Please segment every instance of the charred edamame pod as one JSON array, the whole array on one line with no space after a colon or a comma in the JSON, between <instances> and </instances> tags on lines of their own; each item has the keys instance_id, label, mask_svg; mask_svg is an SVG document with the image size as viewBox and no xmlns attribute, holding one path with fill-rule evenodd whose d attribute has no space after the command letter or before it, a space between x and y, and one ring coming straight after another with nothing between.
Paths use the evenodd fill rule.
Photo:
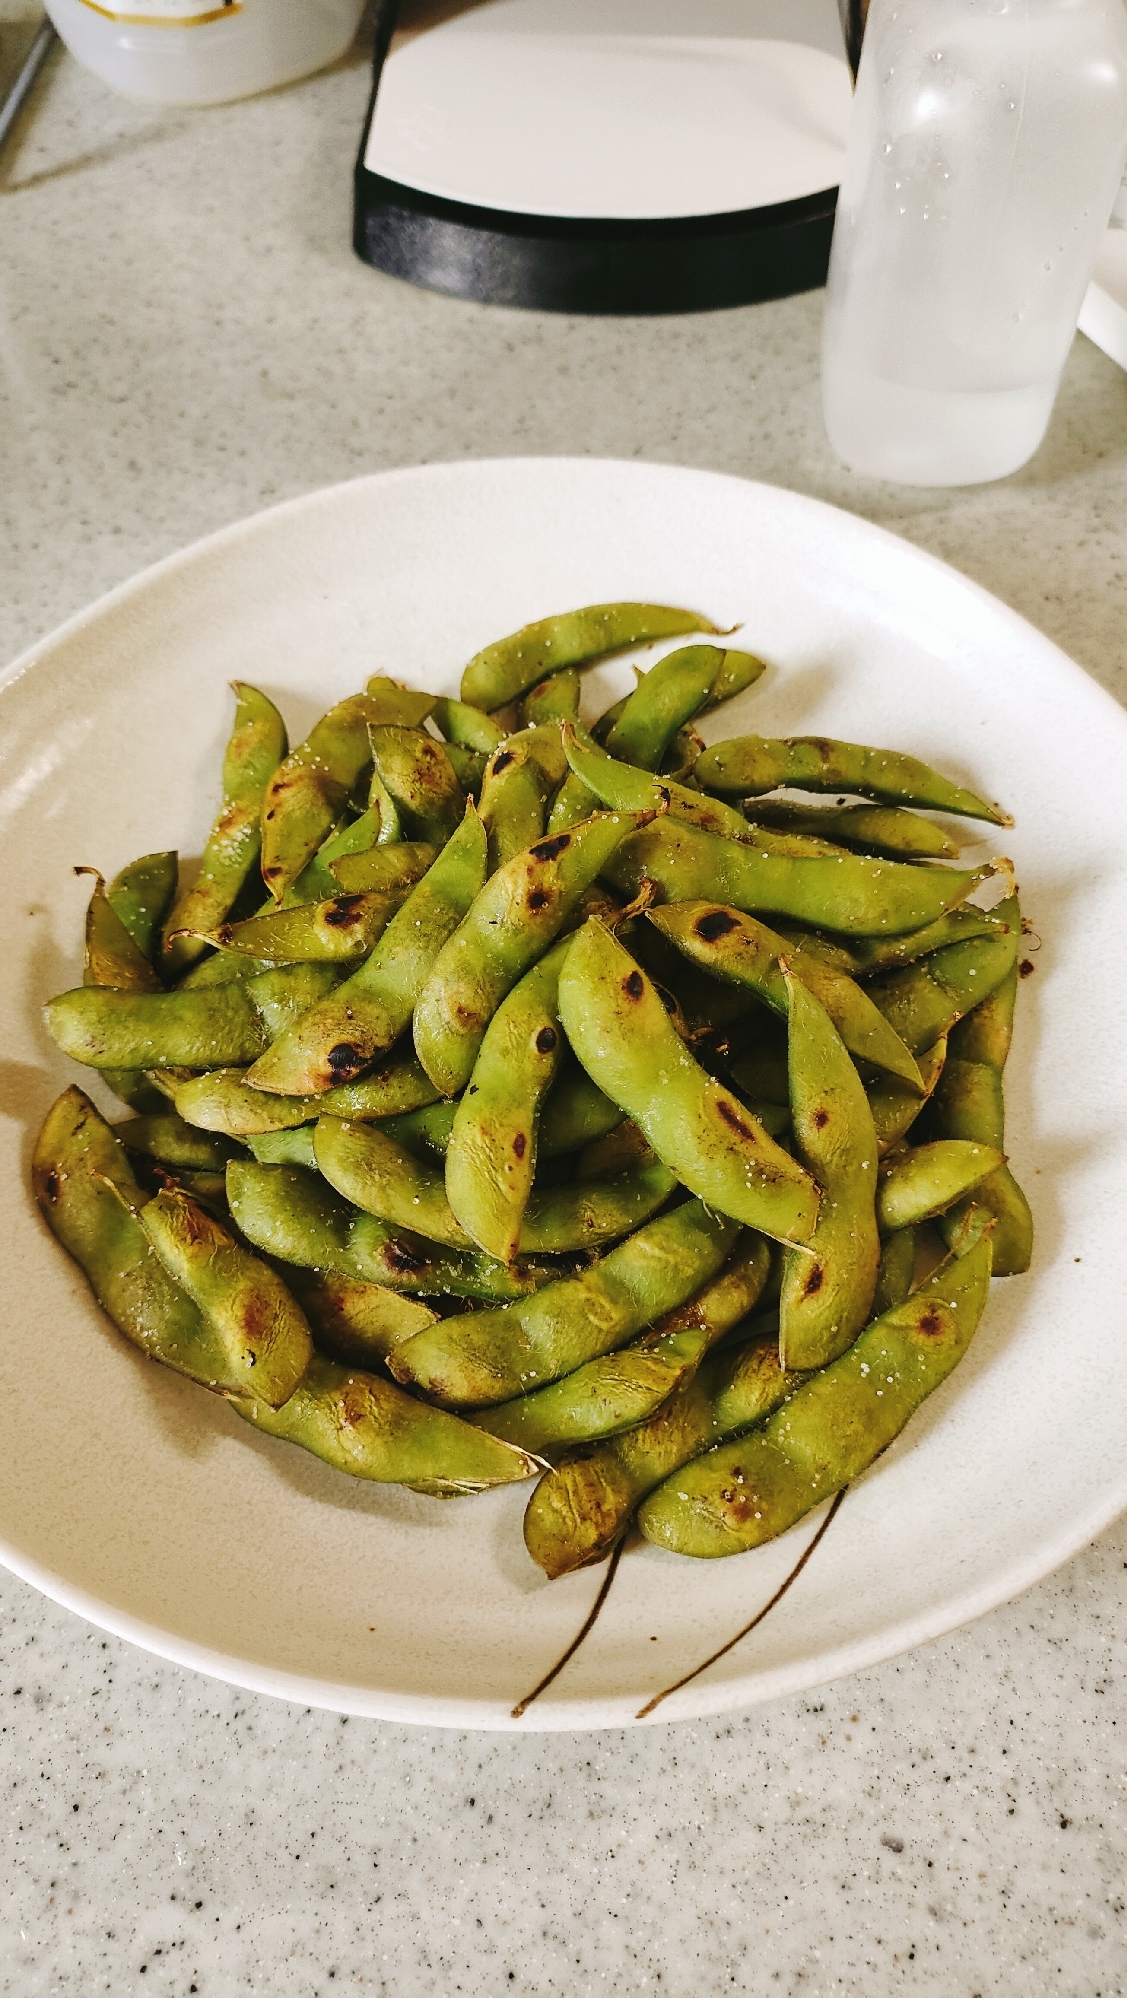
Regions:
<instances>
[{"instance_id":1,"label":"charred edamame pod","mask_svg":"<svg viewBox=\"0 0 1127 1998\"><path fill-rule=\"evenodd\" d=\"M641 1504L637 1521L646 1538L674 1551L706 1558L742 1551L776 1537L861 1474L896 1437L925 1398L949 1375L967 1348L979 1322L988 1292L992 1250L989 1234L966 1255L944 1266L918 1291L869 1326L846 1353L798 1387L758 1432L715 1447L674 1474Z\"/></svg>"},{"instance_id":2,"label":"charred edamame pod","mask_svg":"<svg viewBox=\"0 0 1127 1998\"><path fill-rule=\"evenodd\" d=\"M171 977L179 975L204 953L201 935L224 921L258 859L261 845L261 818L266 787L289 749L285 725L274 704L257 689L244 682L234 682L237 713L223 762L223 803L209 833L196 883L176 899L163 922L162 964Z\"/></svg>"},{"instance_id":3,"label":"charred edamame pod","mask_svg":"<svg viewBox=\"0 0 1127 1998\"><path fill-rule=\"evenodd\" d=\"M948 779L911 755L820 737L773 738L748 736L716 744L704 753L694 768L694 776L703 788L740 796L760 795L782 786L817 792L844 792L894 805L926 807L1009 827L1014 822L1008 813Z\"/></svg>"},{"instance_id":4,"label":"charred edamame pod","mask_svg":"<svg viewBox=\"0 0 1127 1998\"><path fill-rule=\"evenodd\" d=\"M368 730L373 759L382 783L394 803L399 821L406 836L442 846L461 823L465 808L465 797L445 747L421 729L384 725Z\"/></svg>"},{"instance_id":5,"label":"charred edamame pod","mask_svg":"<svg viewBox=\"0 0 1127 1998\"><path fill-rule=\"evenodd\" d=\"M461 681L461 700L489 711L496 710L554 674L660 638L698 632L717 634L718 626L696 612L634 602L591 606L539 620L481 650L466 666Z\"/></svg>"}]
</instances>

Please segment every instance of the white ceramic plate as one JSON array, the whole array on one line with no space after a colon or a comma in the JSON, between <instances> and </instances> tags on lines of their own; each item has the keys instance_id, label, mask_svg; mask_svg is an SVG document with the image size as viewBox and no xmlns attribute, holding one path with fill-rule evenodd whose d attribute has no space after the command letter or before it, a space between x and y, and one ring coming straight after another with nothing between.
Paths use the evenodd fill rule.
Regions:
<instances>
[{"instance_id":1,"label":"white ceramic plate","mask_svg":"<svg viewBox=\"0 0 1127 1998\"><path fill-rule=\"evenodd\" d=\"M377 670L454 691L462 663L484 642L548 611L622 596L702 606L775 663L773 672L710 731L823 732L891 743L933 760L1018 814L1009 847L1042 945L1023 997L1008 1089L1010 1155L1034 1205L1039 1238L1033 1275L996 1284L970 1355L847 1501L792 1591L754 1634L659 1711L662 1717L712 1714L815 1685L949 1630L1027 1586L1079 1548L1127 1503L1127 1307L1120 1269L1127 1186L1127 1078L1121 1058L1127 875L1122 819L1127 718L1084 673L1015 615L939 563L861 521L794 494L701 472L635 464L523 460L393 472L313 495L226 531L118 590L25 658L0 686L0 1020L0 1198L5 1330L0 1345L0 1559L58 1601L158 1653L241 1685L353 1713L499 1729L581 1625L601 1581L597 1570L547 1584L523 1551L521 1488L451 1504L352 1483L287 1445L252 1435L219 1401L137 1356L110 1328L37 1217L27 1183L32 1136L50 1100L74 1076L41 1029L40 1002L79 980L84 861L110 872L140 852L171 844L198 854L213 808L233 677L249 677L280 699L296 739L317 712ZM628 1723L647 1698L701 1661L765 1603L812 1535L812 1518L775 1546L709 1565L631 1548L592 1636L519 1726L568 1728ZM629 681L627 664L598 670L595 707Z\"/></svg>"}]
</instances>

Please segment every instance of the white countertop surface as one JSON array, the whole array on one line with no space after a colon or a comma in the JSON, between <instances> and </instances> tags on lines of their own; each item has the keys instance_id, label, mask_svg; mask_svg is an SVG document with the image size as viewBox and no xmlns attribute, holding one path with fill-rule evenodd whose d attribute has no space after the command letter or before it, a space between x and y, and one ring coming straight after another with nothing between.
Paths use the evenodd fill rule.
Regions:
<instances>
[{"instance_id":1,"label":"white countertop surface","mask_svg":"<svg viewBox=\"0 0 1127 1998\"><path fill-rule=\"evenodd\" d=\"M103 1636L0 1573L0 1990L25 1998L94 1993L319 1998L350 1991L415 1998L635 1994L1041 1994L1112 1998L1127 1991L1127 1708L1124 1703L1127 1522L1052 1578L962 1633L818 1694L718 1722L577 1737L449 1735L312 1713L212 1684ZM361 54L324 77L247 104L194 114L129 104L56 57L0 167L0 656L7 658L114 583L202 534L281 498L376 468L469 456L587 452L693 463L791 485L873 518L953 563L1019 610L1127 699L1127 377L1078 338L1046 443L1026 470L994 487L929 494L858 481L833 462L820 425L818 383L819 294L705 317L584 321L483 308L415 291L364 268L349 251L351 170L368 84Z\"/></svg>"}]
</instances>

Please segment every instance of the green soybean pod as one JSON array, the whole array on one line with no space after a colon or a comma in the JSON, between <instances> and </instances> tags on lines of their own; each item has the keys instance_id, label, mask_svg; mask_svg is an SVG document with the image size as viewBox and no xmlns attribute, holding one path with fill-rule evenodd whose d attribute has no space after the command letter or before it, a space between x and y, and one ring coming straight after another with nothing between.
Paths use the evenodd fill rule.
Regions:
<instances>
[{"instance_id":1,"label":"green soybean pod","mask_svg":"<svg viewBox=\"0 0 1127 1998\"><path fill-rule=\"evenodd\" d=\"M1009 912L1010 920L990 933L947 946L903 968L881 974L869 981L867 988L873 1000L914 1053L931 1044L1004 981L1016 963L1021 924L1015 897L1001 906Z\"/></svg>"},{"instance_id":2,"label":"green soybean pod","mask_svg":"<svg viewBox=\"0 0 1127 1998\"><path fill-rule=\"evenodd\" d=\"M352 1083L394 1044L410 1020L430 968L472 904L486 876L486 835L471 803L462 824L392 920L370 956L324 1005L313 1008L271 1047L269 1059L257 1061L247 1077L250 1086L289 1096L323 1093L335 1085Z\"/></svg>"},{"instance_id":3,"label":"green soybean pod","mask_svg":"<svg viewBox=\"0 0 1127 1998\"><path fill-rule=\"evenodd\" d=\"M1010 1048L1018 974L1016 961L1004 979L957 1024L951 1035L953 1070L937 1093L929 1124L937 1136L981 1141L1001 1148L1004 1136L1002 1073ZM971 1196L956 1205L939 1221L940 1231L951 1246L967 1223L972 1205L994 1220L994 1272L1001 1277L1025 1272L1032 1258L1033 1224L1029 1203L1007 1163L982 1181Z\"/></svg>"},{"instance_id":4,"label":"green soybean pod","mask_svg":"<svg viewBox=\"0 0 1127 1998\"><path fill-rule=\"evenodd\" d=\"M455 1249L471 1250L479 1246L461 1225L448 1202L443 1174L396 1144L382 1128L323 1117L314 1132L314 1159L325 1180L356 1206L390 1224ZM528 1201L516 1247L526 1254L565 1254L615 1240L646 1220L667 1200L676 1183L657 1162L609 1181L538 1190ZM252 1149L279 1145L276 1139L251 1139Z\"/></svg>"},{"instance_id":5,"label":"green soybean pod","mask_svg":"<svg viewBox=\"0 0 1127 1998\"><path fill-rule=\"evenodd\" d=\"M788 992L780 959L820 1002L851 1054L903 1079L912 1087L920 1087L919 1069L911 1053L866 992L849 977L798 951L791 953L784 938L752 917L713 903L691 901L648 910L646 920L692 962L716 978L749 989L784 1018L789 1018Z\"/></svg>"},{"instance_id":6,"label":"green soybean pod","mask_svg":"<svg viewBox=\"0 0 1127 1998\"><path fill-rule=\"evenodd\" d=\"M194 1128L167 1106L161 1111L139 1115L116 1126L115 1134L130 1153L154 1160L170 1168L222 1173L229 1159L237 1154L239 1148L224 1136Z\"/></svg>"},{"instance_id":7,"label":"green soybean pod","mask_svg":"<svg viewBox=\"0 0 1127 1998\"><path fill-rule=\"evenodd\" d=\"M299 1301L309 1323L317 1350L346 1366L380 1367L394 1346L435 1321L436 1312L420 1300L390 1290L384 1286L328 1272L291 1268L286 1272L286 1284Z\"/></svg>"},{"instance_id":8,"label":"green soybean pod","mask_svg":"<svg viewBox=\"0 0 1127 1998\"><path fill-rule=\"evenodd\" d=\"M620 651L665 637L700 632L716 634L719 628L698 613L662 606L634 603L594 605L540 620L483 649L473 657L462 674L461 700L491 712L514 700L545 679L571 667L579 667Z\"/></svg>"},{"instance_id":9,"label":"green soybean pod","mask_svg":"<svg viewBox=\"0 0 1127 1998\"><path fill-rule=\"evenodd\" d=\"M788 1248L784 1258L780 1308L780 1363L786 1370L806 1370L826 1364L845 1350L868 1320L881 1259L876 1216L877 1148L872 1116L859 1074L824 1008L799 980L788 973L789 1021L789 1080L793 1129L799 1157L823 1189L816 1230L801 1248Z\"/></svg>"},{"instance_id":10,"label":"green soybean pod","mask_svg":"<svg viewBox=\"0 0 1127 1998\"><path fill-rule=\"evenodd\" d=\"M980 1185L985 1178L1004 1164L1004 1155L996 1148L967 1140L941 1139L893 1153L882 1166L877 1195L877 1216L882 1232L911 1228L946 1211Z\"/></svg>"},{"instance_id":11,"label":"green soybean pod","mask_svg":"<svg viewBox=\"0 0 1127 1998\"><path fill-rule=\"evenodd\" d=\"M464 1229L481 1248L508 1262L518 1251L522 1223L535 1176L541 1103L558 1073L565 1045L559 1022L558 975L570 946L570 937L558 943L520 979L500 1005L487 1028L469 1081L455 1112L446 1158L445 1181L449 1203Z\"/></svg>"},{"instance_id":12,"label":"green soybean pod","mask_svg":"<svg viewBox=\"0 0 1127 1998\"><path fill-rule=\"evenodd\" d=\"M731 1433L745 1429L769 1416L801 1382L805 1376L785 1373L779 1365L777 1339L772 1336L710 1353L693 1376L649 1419L617 1437L568 1454L537 1485L530 1498L524 1521L524 1541L533 1560L552 1579L606 1558L627 1529L641 1500L680 1468Z\"/></svg>"},{"instance_id":13,"label":"green soybean pod","mask_svg":"<svg viewBox=\"0 0 1127 1998\"><path fill-rule=\"evenodd\" d=\"M917 930L966 898L983 877L982 871L918 866L852 854L790 856L722 837L667 818L660 818L626 838L604 867L605 879L620 892L635 896L644 880L651 879L664 902L710 899L748 912L786 917L814 928L850 935L871 936Z\"/></svg>"},{"instance_id":14,"label":"green soybean pod","mask_svg":"<svg viewBox=\"0 0 1127 1998\"><path fill-rule=\"evenodd\" d=\"M818 1188L809 1175L765 1133L739 1100L703 1070L680 1040L651 981L608 931L592 918L575 937L559 978L560 1017L570 1044L595 1083L641 1128L655 1153L689 1190L720 1212L781 1240L804 1241L813 1233L818 1211Z\"/></svg>"},{"instance_id":15,"label":"green soybean pod","mask_svg":"<svg viewBox=\"0 0 1127 1998\"><path fill-rule=\"evenodd\" d=\"M725 648L722 662L708 698L700 713L709 714L757 682L767 668L767 663L758 656L742 651Z\"/></svg>"},{"instance_id":16,"label":"green soybean pod","mask_svg":"<svg viewBox=\"0 0 1127 1998\"><path fill-rule=\"evenodd\" d=\"M384 1132L414 1157L425 1161L446 1156L458 1103L447 1100L440 1100L405 1114L379 1121Z\"/></svg>"},{"instance_id":17,"label":"green soybean pod","mask_svg":"<svg viewBox=\"0 0 1127 1998\"><path fill-rule=\"evenodd\" d=\"M448 697L440 697L435 701L430 717L447 742L488 757L504 740L504 731L481 709Z\"/></svg>"},{"instance_id":18,"label":"green soybean pod","mask_svg":"<svg viewBox=\"0 0 1127 1998\"><path fill-rule=\"evenodd\" d=\"M445 1095L457 1095L469 1080L490 1020L512 986L552 943L621 840L639 823L636 814L599 814L570 832L545 838L499 868L487 882L434 961L417 999L413 1019L414 1046L424 1069Z\"/></svg>"},{"instance_id":19,"label":"green soybean pod","mask_svg":"<svg viewBox=\"0 0 1127 1998\"><path fill-rule=\"evenodd\" d=\"M239 1158L228 1165L226 1183L231 1216L248 1243L285 1262L375 1283L412 1296L461 1296L491 1304L524 1298L556 1276L553 1267L526 1260L507 1266L480 1253L463 1254L443 1249L408 1231L397 1230L349 1205L318 1175L299 1166L265 1165Z\"/></svg>"},{"instance_id":20,"label":"green soybean pod","mask_svg":"<svg viewBox=\"0 0 1127 1998\"><path fill-rule=\"evenodd\" d=\"M400 895L416 886L435 861L439 848L427 842L398 841L390 846L376 846L334 857L329 864L333 893L372 893L382 895Z\"/></svg>"},{"instance_id":21,"label":"green soybean pod","mask_svg":"<svg viewBox=\"0 0 1127 1998\"><path fill-rule=\"evenodd\" d=\"M479 801L488 759L479 753L463 748L459 745L447 743L442 746L465 797Z\"/></svg>"},{"instance_id":22,"label":"green soybean pod","mask_svg":"<svg viewBox=\"0 0 1127 1998\"><path fill-rule=\"evenodd\" d=\"M749 828L741 812L692 789L652 775L646 770L615 759L592 743L580 741L572 724L563 725L563 745L573 774L600 805L612 810L668 812L670 817L708 832L739 839L749 836Z\"/></svg>"},{"instance_id":23,"label":"green soybean pod","mask_svg":"<svg viewBox=\"0 0 1127 1998\"><path fill-rule=\"evenodd\" d=\"M814 736L781 739L747 736L716 744L699 759L693 774L703 788L740 796L757 795L787 786L815 792L846 792L894 805L926 807L1010 827L1013 818L998 805L985 801L910 755Z\"/></svg>"},{"instance_id":24,"label":"green soybean pod","mask_svg":"<svg viewBox=\"0 0 1127 1998\"><path fill-rule=\"evenodd\" d=\"M692 1297L718 1271L736 1243L739 1225L691 1200L644 1226L588 1270L553 1283L509 1308L448 1318L398 1347L389 1362L396 1379L413 1383L442 1405L481 1407L501 1403L575 1371L580 1365L626 1343L635 1333Z\"/></svg>"},{"instance_id":25,"label":"green soybean pod","mask_svg":"<svg viewBox=\"0 0 1127 1998\"><path fill-rule=\"evenodd\" d=\"M680 728L705 707L726 655L720 648L704 645L681 648L666 655L642 676L602 741L611 758L657 773L668 746Z\"/></svg>"},{"instance_id":26,"label":"green soybean pod","mask_svg":"<svg viewBox=\"0 0 1127 1998\"><path fill-rule=\"evenodd\" d=\"M240 982L209 988L152 993L121 992L102 988L81 988L57 996L43 1008L47 1028L60 1047L73 1058L100 1069L201 1069L249 1062L309 1006L329 990L339 975L331 966L302 964L269 970Z\"/></svg>"},{"instance_id":27,"label":"green soybean pod","mask_svg":"<svg viewBox=\"0 0 1127 1998\"><path fill-rule=\"evenodd\" d=\"M289 749L285 725L273 703L257 689L244 682L235 682L236 710L234 728L227 745L223 765L223 803L209 833L198 876L193 886L175 900L163 923L162 965L169 975L178 976L201 956L205 947L199 936L223 922L259 858L261 843L261 817L266 787Z\"/></svg>"},{"instance_id":28,"label":"green soybean pod","mask_svg":"<svg viewBox=\"0 0 1127 1998\"><path fill-rule=\"evenodd\" d=\"M849 943L806 932L800 933L804 951L834 954L834 963L854 976L864 978L909 965L951 944L1008 933L1014 912L1009 901L990 911L968 904L951 908L937 920L907 934L891 937L852 938ZM787 930L792 939L798 933Z\"/></svg>"},{"instance_id":29,"label":"green soybean pod","mask_svg":"<svg viewBox=\"0 0 1127 1998\"><path fill-rule=\"evenodd\" d=\"M931 821L901 807L861 804L832 807L808 807L773 801L748 803L744 813L751 824L782 831L818 836L847 848L889 858L918 859L944 859L956 857L960 848L945 831Z\"/></svg>"},{"instance_id":30,"label":"green soybean pod","mask_svg":"<svg viewBox=\"0 0 1127 1998\"><path fill-rule=\"evenodd\" d=\"M880 1262L871 1309L874 1318L879 1318L886 1312L905 1301L913 1287L916 1251L916 1240L914 1228L906 1227L886 1235L882 1241Z\"/></svg>"},{"instance_id":31,"label":"green soybean pod","mask_svg":"<svg viewBox=\"0 0 1127 1998\"><path fill-rule=\"evenodd\" d=\"M973 1338L988 1294L992 1249L989 1234L967 1254L941 1267L927 1284L867 1328L844 1355L806 1380L757 1432L717 1446L681 1469L644 1500L637 1515L643 1536L668 1550L709 1559L760 1545L786 1531L815 1506L853 1482L899 1434L920 1404L952 1371Z\"/></svg>"},{"instance_id":32,"label":"green soybean pod","mask_svg":"<svg viewBox=\"0 0 1127 1998\"><path fill-rule=\"evenodd\" d=\"M465 810L465 798L444 745L420 729L381 724L368 730L374 764L382 783L392 800L402 829L408 837L442 846L461 823Z\"/></svg>"},{"instance_id":33,"label":"green soybean pod","mask_svg":"<svg viewBox=\"0 0 1127 1998\"><path fill-rule=\"evenodd\" d=\"M244 1142L257 1162L268 1164L293 1164L317 1170L314 1142L314 1127L308 1123L299 1127L250 1136Z\"/></svg>"},{"instance_id":34,"label":"green soybean pod","mask_svg":"<svg viewBox=\"0 0 1127 1998\"><path fill-rule=\"evenodd\" d=\"M623 1121L623 1113L596 1085L568 1052L557 1078L542 1102L538 1134L538 1153L544 1159L580 1149L606 1135Z\"/></svg>"},{"instance_id":35,"label":"green soybean pod","mask_svg":"<svg viewBox=\"0 0 1127 1998\"><path fill-rule=\"evenodd\" d=\"M523 1453L443 1411L420 1404L386 1379L315 1355L294 1394L277 1412L232 1400L237 1412L261 1432L298 1445L346 1475L382 1483L405 1484L430 1495L446 1497L472 1494L535 1475L536 1464Z\"/></svg>"},{"instance_id":36,"label":"green soybean pod","mask_svg":"<svg viewBox=\"0 0 1127 1998\"><path fill-rule=\"evenodd\" d=\"M119 1331L146 1355L207 1386L219 1383L225 1362L220 1344L189 1296L166 1274L135 1214L147 1198L133 1175L124 1147L84 1093L72 1086L52 1106L36 1141L32 1169L35 1196L49 1228L83 1272L95 1297Z\"/></svg>"},{"instance_id":37,"label":"green soybean pod","mask_svg":"<svg viewBox=\"0 0 1127 1998\"><path fill-rule=\"evenodd\" d=\"M244 1069L221 1068L177 1082L173 1099L179 1115L189 1123L239 1139L311 1124L324 1113L375 1121L409 1113L434 1102L438 1094L411 1053L400 1051L393 1054L378 1070L361 1081L326 1092L323 1096L282 1097L251 1088L244 1080Z\"/></svg>"},{"instance_id":38,"label":"green soybean pod","mask_svg":"<svg viewBox=\"0 0 1127 1998\"><path fill-rule=\"evenodd\" d=\"M119 871L110 882L106 891L107 899L143 955L154 964L159 954L161 929L176 892L178 877L178 854L174 851L161 851L142 856Z\"/></svg>"},{"instance_id":39,"label":"green soybean pod","mask_svg":"<svg viewBox=\"0 0 1127 1998\"><path fill-rule=\"evenodd\" d=\"M505 739L487 763L481 792L480 811L488 842L488 863L490 874L535 843L543 835L546 792L544 776L539 762L518 736Z\"/></svg>"},{"instance_id":40,"label":"green soybean pod","mask_svg":"<svg viewBox=\"0 0 1127 1998\"><path fill-rule=\"evenodd\" d=\"M86 913L83 984L128 991L158 991L162 989L159 977L108 900L102 876L95 870L77 867L75 873L94 873L95 887ZM141 1072L125 1069L102 1071L103 1081L130 1107L142 1113L158 1112L164 1103L157 1087Z\"/></svg>"},{"instance_id":41,"label":"green soybean pod","mask_svg":"<svg viewBox=\"0 0 1127 1998\"><path fill-rule=\"evenodd\" d=\"M917 1056L922 1092L885 1073L878 1076L866 1086L877 1138L878 1153L882 1156L905 1137L923 1111L943 1072L947 1048L947 1036L943 1036Z\"/></svg>"},{"instance_id":42,"label":"green soybean pod","mask_svg":"<svg viewBox=\"0 0 1127 1998\"><path fill-rule=\"evenodd\" d=\"M569 771L565 779L556 792L547 817L546 832L551 836L570 830L598 811L599 802L595 795L574 772Z\"/></svg>"},{"instance_id":43,"label":"green soybean pod","mask_svg":"<svg viewBox=\"0 0 1127 1998\"><path fill-rule=\"evenodd\" d=\"M671 1332L644 1334L631 1345L590 1361L562 1380L471 1417L475 1425L538 1456L550 1458L579 1443L614 1435L648 1418L695 1371L707 1347L706 1333L694 1327Z\"/></svg>"},{"instance_id":44,"label":"green soybean pod","mask_svg":"<svg viewBox=\"0 0 1127 1998\"><path fill-rule=\"evenodd\" d=\"M564 720L576 721L579 714L581 690L581 677L578 669L573 667L564 669L530 689L520 703L521 722L527 728Z\"/></svg>"},{"instance_id":45,"label":"green soybean pod","mask_svg":"<svg viewBox=\"0 0 1127 1998\"><path fill-rule=\"evenodd\" d=\"M340 892L340 885L330 870L335 860L366 853L376 847L381 829L381 816L378 806L373 806L357 818L342 817L308 864L282 897L281 910L286 911L300 905L330 900ZM267 911L274 906L271 898L267 905Z\"/></svg>"},{"instance_id":46,"label":"green soybean pod","mask_svg":"<svg viewBox=\"0 0 1127 1998\"><path fill-rule=\"evenodd\" d=\"M216 950L250 958L263 965L308 962L349 964L368 955L408 891L405 887L400 894L356 893L271 911L239 922L222 924L203 939Z\"/></svg>"},{"instance_id":47,"label":"green soybean pod","mask_svg":"<svg viewBox=\"0 0 1127 1998\"><path fill-rule=\"evenodd\" d=\"M166 1188L141 1207L136 1216L161 1263L177 1285L192 1299L225 1358L215 1385L276 1410L292 1395L313 1357L312 1338L303 1312L271 1266L246 1248L199 1202L179 1189Z\"/></svg>"}]
</instances>

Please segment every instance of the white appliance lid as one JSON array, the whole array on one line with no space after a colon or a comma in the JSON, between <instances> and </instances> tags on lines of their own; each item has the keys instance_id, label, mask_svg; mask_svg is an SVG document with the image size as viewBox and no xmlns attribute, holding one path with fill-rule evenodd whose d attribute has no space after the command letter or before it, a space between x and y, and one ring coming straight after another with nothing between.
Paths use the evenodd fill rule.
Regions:
<instances>
[{"instance_id":1,"label":"white appliance lid","mask_svg":"<svg viewBox=\"0 0 1127 1998\"><path fill-rule=\"evenodd\" d=\"M838 185L853 93L834 0L493 0L403 43L386 61L364 159L368 170L425 193L476 207L562 218L661 219L731 213L799 199Z\"/></svg>"}]
</instances>

